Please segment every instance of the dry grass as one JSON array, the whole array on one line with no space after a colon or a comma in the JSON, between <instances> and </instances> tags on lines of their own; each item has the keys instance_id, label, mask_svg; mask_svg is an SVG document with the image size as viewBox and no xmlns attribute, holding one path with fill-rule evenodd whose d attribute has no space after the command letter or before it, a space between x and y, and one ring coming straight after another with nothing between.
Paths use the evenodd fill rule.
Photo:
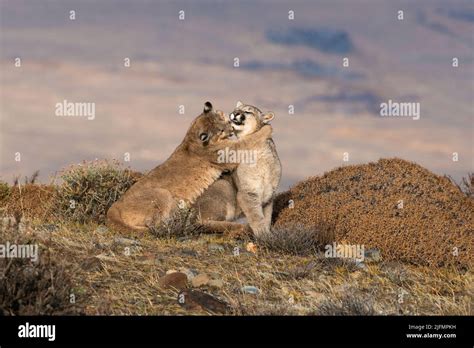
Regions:
<instances>
[{"instance_id":1,"label":"dry grass","mask_svg":"<svg viewBox=\"0 0 474 348\"><path fill-rule=\"evenodd\" d=\"M29 264L15 261L15 271L7 274L8 294L0 303L3 314L69 313L71 309L63 299L72 293L77 299L73 311L93 315L308 315L367 315L371 314L400 315L473 315L474 278L470 267L462 268L447 264L442 268L390 258L390 250L382 249L382 261L368 262L362 266L349 260L325 257L320 247L335 238L333 234L342 224L303 226L296 224L275 228L269 239L257 242L256 252L246 251L247 241L235 240L231 236L194 233L196 227L192 212L184 212L156 234L131 233L124 236L90 219L83 224L63 218L52 221L43 213L33 214L28 210L43 205L42 198L32 194L28 198L21 192L22 205L17 221L10 217L12 192L0 203L2 211L1 242L18 240L33 241L41 246L43 260L33 283L22 277ZM163 277L173 271L181 271L189 276L186 289L182 290L161 286ZM297 210L302 205L312 212L311 201L304 200L306 190L286 192L282 197L292 195ZM214 281L194 286L191 278L197 274L205 275ZM329 207L325 210L327 216L347 213L349 223L352 217L347 211ZM324 180L320 197L326 192L338 192ZM27 301L20 311L11 296ZM27 284L29 296L11 289L20 289ZM32 184L31 192L42 191L42 186ZM256 287L257 295L247 292L248 287ZM46 275L54 274L52 283L48 283ZM180 304L180 296L184 293L187 301ZM45 296L44 288L55 288ZM298 186L308 189L312 182ZM358 188L358 180L348 180ZM347 182L341 181L342 189ZM366 225L369 232L372 224Z\"/></svg>"},{"instance_id":2,"label":"dry grass","mask_svg":"<svg viewBox=\"0 0 474 348\"><path fill-rule=\"evenodd\" d=\"M116 161L97 160L70 166L61 172L59 176L60 183L56 198L57 208L61 216L71 221L86 222L91 221L105 223L106 212L114 202L118 200L123 193L136 182L140 175L132 171L128 168L124 168Z\"/></svg>"},{"instance_id":3,"label":"dry grass","mask_svg":"<svg viewBox=\"0 0 474 348\"><path fill-rule=\"evenodd\" d=\"M290 225L273 227L270 231L261 235L257 239L258 243L268 249L296 255L312 255L323 249L325 245L332 243L334 240L334 230L329 226L318 226L318 229L314 229L298 224L294 224Z\"/></svg>"},{"instance_id":4,"label":"dry grass","mask_svg":"<svg viewBox=\"0 0 474 348\"><path fill-rule=\"evenodd\" d=\"M467 196L471 198L474 198L474 173L470 173L466 176L468 177L463 177L460 183L458 183L450 176L446 176L459 190Z\"/></svg>"},{"instance_id":5,"label":"dry grass","mask_svg":"<svg viewBox=\"0 0 474 348\"><path fill-rule=\"evenodd\" d=\"M373 306L373 302L372 298L367 295L363 296L355 293L345 295L341 298L336 301L332 300L326 300L319 305L315 313L317 315L336 316L340 316L347 315L352 316L363 315L361 316L375 315L377 314Z\"/></svg>"},{"instance_id":6,"label":"dry grass","mask_svg":"<svg viewBox=\"0 0 474 348\"><path fill-rule=\"evenodd\" d=\"M222 280L223 285L219 288L207 285L195 289L188 281L189 290L201 291L227 304L230 309L226 314L241 315L321 315L393 314L464 315L472 314L473 280L472 273L446 268L431 268L399 263L382 263L370 264L365 270L338 259L327 259L321 254L306 256L295 255L259 248L256 254L245 252L245 244L225 236L205 235L181 241L175 238L158 239L152 235L128 235L125 240L115 232L95 224L64 224L51 228L38 222L33 222L15 232L30 235L47 249L53 262L65 260L76 268L64 278L70 280L82 312L92 315L106 314L111 315L192 315L221 314L209 308L196 306L184 307L178 301L179 290L160 288L159 279L171 270L191 269L196 273L204 273L213 278ZM255 286L260 290L258 295L241 292L243 286ZM222 246L223 250L216 250L209 247L216 244ZM371 299L370 305L359 306L367 298ZM236 246L241 252L235 257ZM399 303L401 293L404 301Z\"/></svg>"},{"instance_id":7,"label":"dry grass","mask_svg":"<svg viewBox=\"0 0 474 348\"><path fill-rule=\"evenodd\" d=\"M204 231L204 227L199 222L196 212L191 208L179 208L170 218L165 221L160 221L160 223L152 223L148 228L150 229L150 233L159 238L186 238L198 235Z\"/></svg>"},{"instance_id":8,"label":"dry grass","mask_svg":"<svg viewBox=\"0 0 474 348\"><path fill-rule=\"evenodd\" d=\"M0 258L0 315L64 315L81 313L75 303L75 299L71 300L71 296L74 292L70 275L73 268L56 255L51 255L50 251L43 245L37 261L25 258ZM38 244L32 235L21 233L16 229L1 229L0 234L0 240L18 245Z\"/></svg>"}]
</instances>

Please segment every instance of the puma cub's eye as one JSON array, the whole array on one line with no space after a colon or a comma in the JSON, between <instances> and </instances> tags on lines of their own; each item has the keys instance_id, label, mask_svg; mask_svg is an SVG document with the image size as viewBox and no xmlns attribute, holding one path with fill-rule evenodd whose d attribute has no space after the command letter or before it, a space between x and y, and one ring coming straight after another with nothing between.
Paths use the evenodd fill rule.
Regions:
<instances>
[{"instance_id":1,"label":"puma cub's eye","mask_svg":"<svg viewBox=\"0 0 474 348\"><path fill-rule=\"evenodd\" d=\"M206 133L201 133L200 136L200 140L203 142L207 141L209 138L208 134Z\"/></svg>"}]
</instances>

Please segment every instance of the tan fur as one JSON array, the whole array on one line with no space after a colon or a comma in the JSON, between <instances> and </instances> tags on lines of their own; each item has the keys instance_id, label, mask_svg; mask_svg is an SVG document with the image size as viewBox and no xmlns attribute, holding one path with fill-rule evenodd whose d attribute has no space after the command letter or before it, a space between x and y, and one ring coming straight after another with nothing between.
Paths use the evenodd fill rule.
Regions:
<instances>
[{"instance_id":1,"label":"tan fur","mask_svg":"<svg viewBox=\"0 0 474 348\"><path fill-rule=\"evenodd\" d=\"M223 174L221 178L214 183L207 189L203 195L198 198L195 204L195 207L202 221L212 220L221 221L232 221L242 214L236 203L236 194L237 190L233 182L231 174Z\"/></svg>"},{"instance_id":2,"label":"tan fur","mask_svg":"<svg viewBox=\"0 0 474 348\"><path fill-rule=\"evenodd\" d=\"M116 202L112 205L107 214L107 221L109 225L123 229L141 231L147 230L150 223L158 223L170 217L177 208L180 201L189 206L219 177L224 170L234 169L237 165L230 163L219 163L217 151L227 147L235 150L248 147L252 147L261 142L265 142L271 135L271 127L266 127L256 134L243 141L228 140L232 130L223 112L213 112L211 103L206 103L207 109L193 121L183 141L166 161L151 171L137 182ZM206 133L208 137L206 141L202 141L201 136Z\"/></svg>"},{"instance_id":3,"label":"tan fur","mask_svg":"<svg viewBox=\"0 0 474 348\"><path fill-rule=\"evenodd\" d=\"M269 139L265 142L260 143L250 150L255 150L257 162L255 165L244 163L239 164L238 168L232 173L232 179L225 177L218 180L198 199L196 203L204 219L213 220L231 221L240 217L243 211L254 234L258 235L270 229L273 199L281 177L281 166L273 140ZM244 122L235 121L234 128L239 139L243 139L254 134L264 127L274 117L273 113L262 113L258 108L239 102L231 117L243 112L247 115Z\"/></svg>"}]
</instances>

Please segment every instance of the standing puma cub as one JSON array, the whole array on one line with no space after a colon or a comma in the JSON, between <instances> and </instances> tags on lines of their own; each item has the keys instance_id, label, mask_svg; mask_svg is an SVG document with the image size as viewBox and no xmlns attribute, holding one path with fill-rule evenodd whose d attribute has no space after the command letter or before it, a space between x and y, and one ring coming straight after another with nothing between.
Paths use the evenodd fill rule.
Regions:
<instances>
[{"instance_id":1,"label":"standing puma cub","mask_svg":"<svg viewBox=\"0 0 474 348\"><path fill-rule=\"evenodd\" d=\"M256 237L270 230L273 204L273 199L279 184L281 177L281 164L273 140L270 138L253 148L255 163L251 163L241 162L232 175L233 180L237 189L237 203L239 207L245 215L250 226L253 232ZM234 110L229 116L235 134L240 140L258 131L275 117L272 112L263 113L256 107L244 104L239 101Z\"/></svg>"}]
</instances>

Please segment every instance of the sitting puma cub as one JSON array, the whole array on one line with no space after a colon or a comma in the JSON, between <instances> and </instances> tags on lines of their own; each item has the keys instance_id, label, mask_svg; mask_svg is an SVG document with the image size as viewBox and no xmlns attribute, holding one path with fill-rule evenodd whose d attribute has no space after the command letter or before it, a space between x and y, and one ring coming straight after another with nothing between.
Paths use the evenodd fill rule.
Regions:
<instances>
[{"instance_id":1,"label":"sitting puma cub","mask_svg":"<svg viewBox=\"0 0 474 348\"><path fill-rule=\"evenodd\" d=\"M253 232L256 237L270 230L273 204L273 199L279 184L281 177L281 164L273 141L270 137L266 142L258 144L259 146L254 147L256 163L249 163L241 162L233 173L232 177L237 190L237 203L239 207L245 215L250 226ZM275 117L272 112L263 113L256 107L244 104L239 101L234 110L229 116L235 134L237 138L242 139L258 131Z\"/></svg>"}]
</instances>

